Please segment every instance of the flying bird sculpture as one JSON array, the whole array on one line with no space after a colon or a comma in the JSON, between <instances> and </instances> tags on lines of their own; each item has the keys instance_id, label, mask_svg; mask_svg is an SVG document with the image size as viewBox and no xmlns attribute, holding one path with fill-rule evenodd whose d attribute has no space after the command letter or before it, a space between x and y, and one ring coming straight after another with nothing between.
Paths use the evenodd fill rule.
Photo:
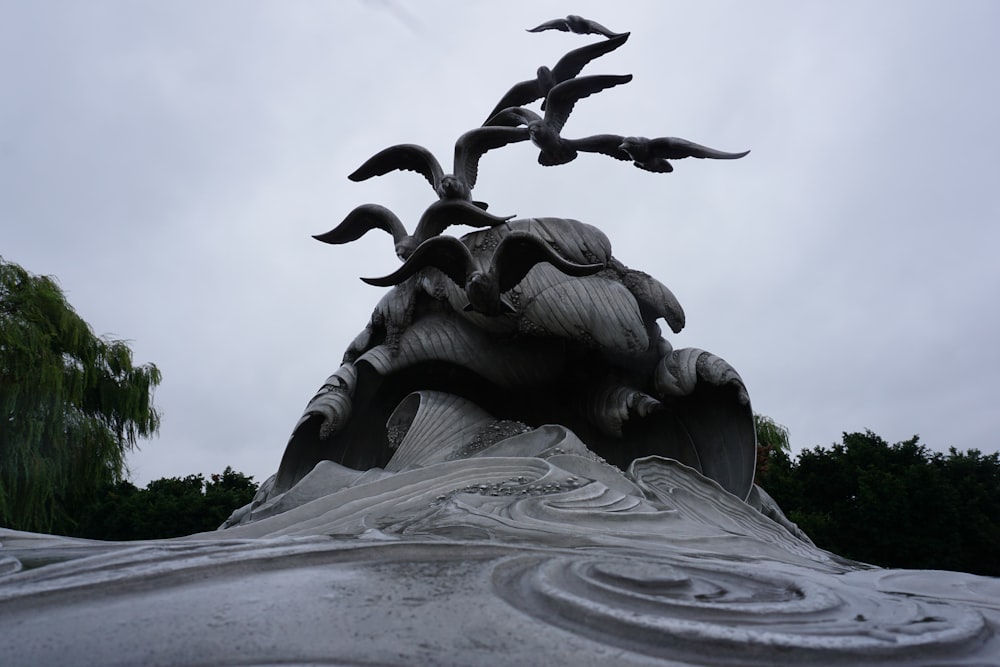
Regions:
<instances>
[{"instance_id":1,"label":"flying bird sculpture","mask_svg":"<svg viewBox=\"0 0 1000 667\"><path fill-rule=\"evenodd\" d=\"M538 162L545 166L565 164L576 158L579 150L602 152L591 139L571 140L563 138L561 132L577 101L593 94L631 81L633 75L597 75L570 79L554 86L546 97L547 106L544 117L522 107L507 108L487 120L487 126L526 126L527 137L540 149Z\"/></svg>"},{"instance_id":2,"label":"flying bird sculpture","mask_svg":"<svg viewBox=\"0 0 1000 667\"><path fill-rule=\"evenodd\" d=\"M542 239L530 233L512 231L499 242L486 270L482 270L469 249L462 241L450 236L437 236L422 243L396 272L381 278L361 278L367 284L385 287L397 285L426 267L435 267L444 273L457 285L465 290L469 303L464 309L487 315L497 315L516 312L515 307L504 294L518 284L536 264L546 261L565 274L580 277L594 274L605 268L603 264L577 264L562 257Z\"/></svg>"},{"instance_id":3,"label":"flying bird sculpture","mask_svg":"<svg viewBox=\"0 0 1000 667\"><path fill-rule=\"evenodd\" d=\"M535 79L517 83L504 95L490 114L490 118L508 107L519 107L544 98L555 85L576 77L589 62L618 48L628 40L629 32L615 37L572 50L562 57L551 69L544 65L538 68ZM546 107L544 100L542 110Z\"/></svg>"},{"instance_id":4,"label":"flying bird sculpture","mask_svg":"<svg viewBox=\"0 0 1000 667\"><path fill-rule=\"evenodd\" d=\"M500 217L487 213L467 200L445 200L435 202L429 206L421 217L412 235L408 234L400 219L388 208L375 204L367 204L356 207L339 225L329 232L314 236L317 240L331 244L344 244L358 239L372 229L381 229L391 234L394 240L396 255L403 260L409 258L420 244L430 238L440 235L448 226L461 224L476 227L492 227L508 221L515 216Z\"/></svg>"},{"instance_id":5,"label":"flying bird sculpture","mask_svg":"<svg viewBox=\"0 0 1000 667\"><path fill-rule=\"evenodd\" d=\"M633 160L635 166L648 171L662 173L674 171L669 161L691 157L729 160L742 158L750 152L749 150L736 153L724 152L682 139L674 137L665 137L650 139L643 137L624 137L619 147Z\"/></svg>"},{"instance_id":6,"label":"flying bird sculpture","mask_svg":"<svg viewBox=\"0 0 1000 667\"><path fill-rule=\"evenodd\" d=\"M456 141L452 173L447 175L434 155L424 147L413 144L396 145L385 149L370 158L349 176L350 180L357 182L398 170L414 171L424 176L441 199L471 201L471 192L477 180L479 159L488 151L510 143L527 139L523 134L512 128L496 127L480 127L465 133ZM487 205L481 202L472 202L485 210Z\"/></svg>"},{"instance_id":7,"label":"flying bird sculpture","mask_svg":"<svg viewBox=\"0 0 1000 667\"><path fill-rule=\"evenodd\" d=\"M618 37L626 33L616 33L608 29L595 21L589 20L577 15L570 15L564 18L551 20L526 31L535 33L550 30L557 30L579 34L598 34L610 38Z\"/></svg>"}]
</instances>

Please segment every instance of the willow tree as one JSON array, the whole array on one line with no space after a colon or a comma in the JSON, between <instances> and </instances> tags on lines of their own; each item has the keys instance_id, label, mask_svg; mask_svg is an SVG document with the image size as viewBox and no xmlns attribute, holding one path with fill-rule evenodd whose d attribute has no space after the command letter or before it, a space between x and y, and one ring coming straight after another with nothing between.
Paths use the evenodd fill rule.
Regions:
<instances>
[{"instance_id":1,"label":"willow tree","mask_svg":"<svg viewBox=\"0 0 1000 667\"><path fill-rule=\"evenodd\" d=\"M787 456L790 452L790 437L788 428L778 423L771 418L760 414L754 414L754 422L757 445L756 474L755 479L759 483L766 478L771 464L776 457Z\"/></svg>"},{"instance_id":2,"label":"willow tree","mask_svg":"<svg viewBox=\"0 0 1000 667\"><path fill-rule=\"evenodd\" d=\"M56 282L51 277L37 276L0 258L0 526L48 533L72 524L72 509L91 499L100 489L123 478L126 471L125 455L136 447L138 438L153 435L159 428L159 414L152 404L152 391L160 381L160 371L152 364L133 366L131 350L125 342L98 337L70 305Z\"/></svg>"}]
</instances>

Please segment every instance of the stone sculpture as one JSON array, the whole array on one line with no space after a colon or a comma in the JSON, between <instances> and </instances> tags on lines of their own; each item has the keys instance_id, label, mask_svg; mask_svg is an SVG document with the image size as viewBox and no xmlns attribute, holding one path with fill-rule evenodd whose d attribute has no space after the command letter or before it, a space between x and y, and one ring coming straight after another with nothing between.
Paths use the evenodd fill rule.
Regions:
<instances>
[{"instance_id":1,"label":"stone sculpture","mask_svg":"<svg viewBox=\"0 0 1000 667\"><path fill-rule=\"evenodd\" d=\"M544 98L555 85L576 77L589 62L618 48L628 39L628 33L613 38L597 42L572 50L565 55L551 68L543 65L538 68L535 79L528 80L515 84L501 99L490 114L490 118L507 107L519 107L543 98L542 110L545 106Z\"/></svg>"},{"instance_id":2,"label":"stone sculpture","mask_svg":"<svg viewBox=\"0 0 1000 667\"><path fill-rule=\"evenodd\" d=\"M477 180L479 159L488 151L515 142L528 139L524 133L512 128L498 127L474 128L460 137L455 144L453 173L446 174L438 161L431 152L419 145L408 144L392 146L381 151L369 159L348 177L353 181L361 181L397 170L409 170L422 174L442 200L471 200L471 192ZM478 204L485 209L486 205Z\"/></svg>"},{"instance_id":3,"label":"stone sculpture","mask_svg":"<svg viewBox=\"0 0 1000 667\"><path fill-rule=\"evenodd\" d=\"M553 29L565 32L572 32L578 34L598 34L611 39L622 36L622 34L613 32L596 22L577 15L570 15L563 19L555 19L544 23L534 28L528 29L528 32L540 32Z\"/></svg>"},{"instance_id":4,"label":"stone sculpture","mask_svg":"<svg viewBox=\"0 0 1000 667\"><path fill-rule=\"evenodd\" d=\"M690 157L720 159L738 159L746 155L750 152L730 153L716 150L682 139L671 137L665 137L654 139L650 139L643 137L626 137L621 140L619 148L627 154L627 158L633 160L636 167L649 171L664 173L673 171L673 167L668 160L675 160Z\"/></svg>"},{"instance_id":5,"label":"stone sculpture","mask_svg":"<svg viewBox=\"0 0 1000 667\"><path fill-rule=\"evenodd\" d=\"M545 166L553 166L567 163L576 158L578 150L585 150L586 140L573 140L562 137L562 130L573 108L578 101L593 94L630 81L631 75L616 76L612 75L597 75L570 79L554 86L546 96L546 109L544 117L530 110L517 107L504 109L486 121L488 126L526 126L525 138L529 138L540 150L538 162ZM601 142L589 148L593 152L607 152ZM609 149L617 151L618 145L613 144Z\"/></svg>"},{"instance_id":6,"label":"stone sculpture","mask_svg":"<svg viewBox=\"0 0 1000 667\"><path fill-rule=\"evenodd\" d=\"M470 199L482 153L527 137L525 127L488 127L472 130L456 142L455 173L447 176L430 153L416 145L395 146L373 157L350 177L356 181L397 169L420 171L438 194L410 236L393 212L372 203L357 208L321 241L341 245L377 227L391 233L403 265L394 274L366 282L391 287L296 424L276 474L216 532L138 544L118 544L0 531L0 654L9 665L393 664L756 665L792 664L983 665L1000 657L1000 582L961 573L881 570L817 549L753 481L755 448L752 413L746 387L732 366L711 352L673 346L660 334L659 319L677 334L686 322L680 303L663 283L618 261L604 232L570 218L496 218ZM600 135L609 155L662 174L680 157L740 158L682 140ZM573 16L534 28L616 36L592 21ZM580 69L549 88L546 115L570 112L555 99ZM482 227L459 238L442 235L456 223Z\"/></svg>"},{"instance_id":7,"label":"stone sculpture","mask_svg":"<svg viewBox=\"0 0 1000 667\"><path fill-rule=\"evenodd\" d=\"M358 205L334 230L313 237L318 240L332 244L341 244L356 240L372 229L381 229L393 235L397 257L405 261L422 242L442 233L448 226L462 224L476 227L495 226L509 220L515 216L498 217L488 213L482 208L468 201L459 199L443 199L430 205L421 217L412 235L408 234L400 219L388 208L375 204Z\"/></svg>"}]
</instances>

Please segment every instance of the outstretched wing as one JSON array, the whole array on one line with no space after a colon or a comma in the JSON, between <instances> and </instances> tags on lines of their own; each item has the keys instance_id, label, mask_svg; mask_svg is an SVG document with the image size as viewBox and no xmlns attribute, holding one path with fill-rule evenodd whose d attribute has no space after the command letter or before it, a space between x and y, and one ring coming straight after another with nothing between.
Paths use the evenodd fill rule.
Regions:
<instances>
[{"instance_id":1,"label":"outstretched wing","mask_svg":"<svg viewBox=\"0 0 1000 667\"><path fill-rule=\"evenodd\" d=\"M566 32L572 32L578 34L599 34L609 38L613 38L628 33L616 33L608 29L595 21L589 20L577 15L570 15L565 18L548 21L534 28L526 30L529 32L539 32L554 29Z\"/></svg>"},{"instance_id":2,"label":"outstretched wing","mask_svg":"<svg viewBox=\"0 0 1000 667\"><path fill-rule=\"evenodd\" d=\"M338 226L326 233L312 236L317 240L331 244L344 244L358 239L372 229L378 228L384 230L392 235L395 243L402 241L407 235L406 231L400 220L392 211L385 207L377 204L364 204L353 209Z\"/></svg>"},{"instance_id":3,"label":"outstretched wing","mask_svg":"<svg viewBox=\"0 0 1000 667\"><path fill-rule=\"evenodd\" d=\"M564 141L577 151L595 153L599 153L624 161L631 161L632 159L629 154L620 147L624 139L621 135L603 134L575 139L568 139Z\"/></svg>"},{"instance_id":4,"label":"outstretched wing","mask_svg":"<svg viewBox=\"0 0 1000 667\"><path fill-rule=\"evenodd\" d=\"M389 275L379 278L360 278L363 282L375 286L387 287L399 284L426 267L434 267L440 270L459 286L464 288L469 271L474 265L472 255L466 246L456 238L448 236L437 236L421 243L399 269Z\"/></svg>"},{"instance_id":5,"label":"outstretched wing","mask_svg":"<svg viewBox=\"0 0 1000 667\"><path fill-rule=\"evenodd\" d=\"M589 45L572 50L563 56L551 70L557 83L576 77L589 62L616 49L625 43L629 37L629 33L625 33L619 36L609 39L599 41Z\"/></svg>"},{"instance_id":6,"label":"outstretched wing","mask_svg":"<svg viewBox=\"0 0 1000 667\"><path fill-rule=\"evenodd\" d=\"M495 123L490 121L499 113L510 107L519 107L523 105L528 104L542 97L548 92L542 85L540 81L537 79L520 82L514 85L500 100L491 112L490 115L484 125L495 125L504 123Z\"/></svg>"},{"instance_id":7,"label":"outstretched wing","mask_svg":"<svg viewBox=\"0 0 1000 667\"><path fill-rule=\"evenodd\" d=\"M491 264L491 272L497 279L501 293L508 291L518 284L537 263L548 262L565 274L577 277L591 275L604 269L604 264L577 264L562 257L544 240L528 232L513 232L502 239L495 252Z\"/></svg>"},{"instance_id":8,"label":"outstretched wing","mask_svg":"<svg viewBox=\"0 0 1000 667\"><path fill-rule=\"evenodd\" d=\"M649 145L651 153L657 157L668 159L681 159L689 157L719 159L739 159L748 154L749 150L737 153L724 152L676 137L663 137L650 140Z\"/></svg>"},{"instance_id":9,"label":"outstretched wing","mask_svg":"<svg viewBox=\"0 0 1000 667\"><path fill-rule=\"evenodd\" d=\"M570 15L566 17L569 28L572 32L579 34L600 34L610 39L621 35L612 31L597 22L575 15Z\"/></svg>"},{"instance_id":10,"label":"outstretched wing","mask_svg":"<svg viewBox=\"0 0 1000 667\"><path fill-rule=\"evenodd\" d=\"M514 142L523 141L530 137L527 128L495 126L485 126L468 131L456 141L455 148L454 162L455 176L463 179L471 191L477 181L479 158L488 151Z\"/></svg>"},{"instance_id":11,"label":"outstretched wing","mask_svg":"<svg viewBox=\"0 0 1000 667\"><path fill-rule=\"evenodd\" d=\"M527 124L534 121L541 121L543 118L533 111L522 107L513 106L511 107L506 107L492 115L483 126L498 126L515 127Z\"/></svg>"},{"instance_id":12,"label":"outstretched wing","mask_svg":"<svg viewBox=\"0 0 1000 667\"><path fill-rule=\"evenodd\" d=\"M569 23L565 17L561 19L556 19L548 21L530 29L527 29L528 32L536 33L553 29L565 32L569 32L571 31Z\"/></svg>"},{"instance_id":13,"label":"outstretched wing","mask_svg":"<svg viewBox=\"0 0 1000 667\"><path fill-rule=\"evenodd\" d=\"M632 80L632 75L596 75L569 79L553 87L546 97L545 121L555 132L560 132L568 119L577 101L609 88L626 83Z\"/></svg>"},{"instance_id":14,"label":"outstretched wing","mask_svg":"<svg viewBox=\"0 0 1000 667\"><path fill-rule=\"evenodd\" d=\"M402 144L392 146L381 151L370 158L356 170L347 177L351 180L357 182L369 179L374 176L380 176L395 170L405 170L414 171L423 175L436 191L444 174L439 162L430 151L421 146L413 144Z\"/></svg>"},{"instance_id":15,"label":"outstretched wing","mask_svg":"<svg viewBox=\"0 0 1000 667\"><path fill-rule=\"evenodd\" d=\"M418 243L440 235L448 226L461 224L476 227L494 227L507 221L515 216L500 217L488 213L471 202L463 200L446 199L436 201L427 208L419 221L413 236Z\"/></svg>"},{"instance_id":16,"label":"outstretched wing","mask_svg":"<svg viewBox=\"0 0 1000 667\"><path fill-rule=\"evenodd\" d=\"M672 165L667 159L659 158L652 158L641 162L639 161L633 162L635 167L654 173L671 173L674 169Z\"/></svg>"}]
</instances>

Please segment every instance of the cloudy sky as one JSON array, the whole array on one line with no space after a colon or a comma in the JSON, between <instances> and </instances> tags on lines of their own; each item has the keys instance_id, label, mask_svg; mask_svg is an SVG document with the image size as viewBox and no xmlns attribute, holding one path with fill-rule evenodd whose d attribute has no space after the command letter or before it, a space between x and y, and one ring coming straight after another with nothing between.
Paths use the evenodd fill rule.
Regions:
<instances>
[{"instance_id":1,"label":"cloudy sky","mask_svg":"<svg viewBox=\"0 0 1000 667\"><path fill-rule=\"evenodd\" d=\"M838 441L842 432L869 428L893 442L918 434L931 449L1000 449L1000 261L1000 169L999 2L704 2L484 2L361 0L338 2L0 2L0 255L35 273L55 275L78 312L100 333L131 341L137 363L155 362L164 376L155 398L164 415L161 433L129 458L133 482L234 468L261 481L277 469L288 435L307 402L363 327L383 290L360 283L358 276L384 275L398 266L389 236L375 232L346 247L314 241L360 203L383 203L411 225L435 196L419 175L398 172L357 184L345 176L378 150L398 142L423 144L449 165L454 139L480 123L507 88L595 37L524 29L575 12L632 35L624 47L590 64L584 74L634 74L634 81L578 103L564 133L678 136L727 151L753 150L743 161L679 161L673 174L651 174L596 154L560 167L540 167L528 142L488 153L482 160L475 194L499 214L567 216L597 225L611 237L617 258L658 278L672 289L686 310L688 325L671 344L706 349L727 359L743 376L756 410L789 427L796 450Z\"/></svg>"}]
</instances>

